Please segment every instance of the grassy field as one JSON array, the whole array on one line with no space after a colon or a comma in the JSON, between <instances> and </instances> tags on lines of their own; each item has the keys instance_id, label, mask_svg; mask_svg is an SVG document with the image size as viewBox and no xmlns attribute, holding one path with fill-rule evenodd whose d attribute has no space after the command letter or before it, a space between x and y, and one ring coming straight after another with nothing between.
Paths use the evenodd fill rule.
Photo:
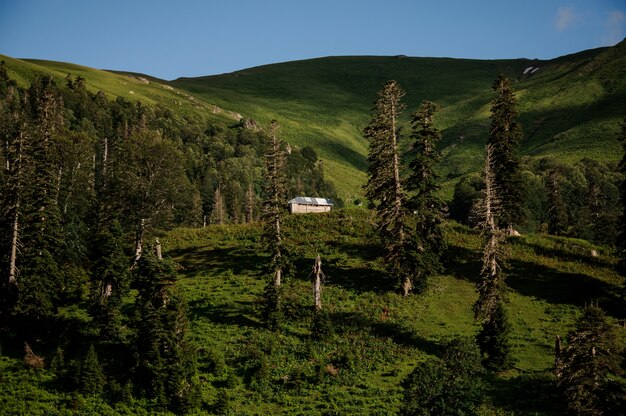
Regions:
<instances>
[{"instance_id":1,"label":"grassy field","mask_svg":"<svg viewBox=\"0 0 626 416\"><path fill-rule=\"evenodd\" d=\"M201 378L206 402L215 402L226 387L234 414L363 414L395 414L401 402L400 382L418 362L439 353L439 342L454 336L474 336L479 328L470 312L476 297L474 286L480 270L480 236L473 231L452 223L445 227L450 247L446 260L446 273L434 278L426 294L405 299L395 292L395 282L382 278L380 249L374 242L369 211L355 209L314 216L291 217L286 225L295 271L286 284L287 323L279 335L263 329L259 320L259 299L265 283L264 266L268 260L258 249L260 230L255 226L230 226L193 230L175 230L164 241L165 248L183 265L180 283L187 292L194 339L206 352L201 361L205 373ZM485 405L485 414L497 414L498 409L523 414L554 414L539 397L528 403L525 390L530 380L546 382L553 364L553 344L555 334L565 335L571 328L580 307L595 298L616 320L625 318L617 299L622 280L613 270L615 259L604 249L582 241L544 236L525 236L511 241L508 273L509 299L508 307L513 328L512 339L515 369L491 378L490 404ZM324 341L310 340L312 300L309 272L316 253L321 253L325 275L323 303L334 324L335 335ZM599 258L591 258L591 249L600 250Z\"/></svg>"},{"instance_id":2,"label":"grassy field","mask_svg":"<svg viewBox=\"0 0 626 416\"><path fill-rule=\"evenodd\" d=\"M288 414L325 415L394 415L400 407L402 396L401 382L418 362L440 354L440 342L455 336L474 336L479 328L470 312L476 298L475 283L479 277L481 238L475 231L451 222L445 226L449 249L445 257L445 273L433 278L426 294L405 298L395 292L395 282L382 277L381 248L376 244L370 210L354 208L323 214L288 217L284 227L293 267L285 285L285 323L280 333L267 331L260 322L260 299L267 277L264 271L269 258L261 249L259 224L215 226L199 229L178 229L162 235L163 249L180 263L179 282L187 297L192 337L199 349L199 379L203 405L197 414L210 414L226 410L235 415ZM488 378L488 401L482 408L484 415L553 415L560 411L551 401L555 393L551 372L555 334L566 336L583 304L596 299L617 325L626 318L618 294L624 280L613 271L616 260L608 249L577 240L530 234L510 241L507 274L509 316L511 321L514 369ZM28 370L22 365L19 353L0 356L0 413L10 414L28 401L31 414L154 414L150 403L139 401L111 403L57 390L49 370ZM321 253L324 274L323 305L333 324L333 334L323 340L311 339L312 291L309 275L316 253ZM598 251L599 257L591 257L592 248Z\"/></svg>"}]
</instances>

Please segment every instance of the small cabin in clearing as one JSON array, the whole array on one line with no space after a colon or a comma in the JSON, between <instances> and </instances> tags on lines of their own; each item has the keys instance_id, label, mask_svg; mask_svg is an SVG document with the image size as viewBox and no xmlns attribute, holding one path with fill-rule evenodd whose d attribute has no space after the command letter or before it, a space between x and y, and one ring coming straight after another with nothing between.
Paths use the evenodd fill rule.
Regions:
<instances>
[{"instance_id":1,"label":"small cabin in clearing","mask_svg":"<svg viewBox=\"0 0 626 416\"><path fill-rule=\"evenodd\" d=\"M293 214L298 213L317 213L326 212L330 211L333 205L332 200L327 199L323 198L303 197L296 197L288 202L289 208L289 212Z\"/></svg>"}]
</instances>

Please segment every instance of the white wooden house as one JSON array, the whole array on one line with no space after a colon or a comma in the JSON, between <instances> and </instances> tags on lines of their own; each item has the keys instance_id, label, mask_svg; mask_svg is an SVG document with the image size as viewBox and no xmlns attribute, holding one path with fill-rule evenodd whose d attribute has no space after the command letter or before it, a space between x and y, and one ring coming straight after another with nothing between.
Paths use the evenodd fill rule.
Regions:
<instances>
[{"instance_id":1,"label":"white wooden house","mask_svg":"<svg viewBox=\"0 0 626 416\"><path fill-rule=\"evenodd\" d=\"M288 202L289 206L289 212L293 214L296 213L315 213L326 212L330 211L333 205L332 200L327 199L323 198L303 197L296 197Z\"/></svg>"}]
</instances>

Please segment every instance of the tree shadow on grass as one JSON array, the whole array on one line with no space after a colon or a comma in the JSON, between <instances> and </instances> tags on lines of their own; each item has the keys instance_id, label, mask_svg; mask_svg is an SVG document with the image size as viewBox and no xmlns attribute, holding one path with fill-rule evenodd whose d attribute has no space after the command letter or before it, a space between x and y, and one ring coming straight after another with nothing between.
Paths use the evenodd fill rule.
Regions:
<instances>
[{"instance_id":1,"label":"tree shadow on grass","mask_svg":"<svg viewBox=\"0 0 626 416\"><path fill-rule=\"evenodd\" d=\"M359 294L367 292L374 292L376 293L394 291L397 287L395 279L388 277L386 272L370 267L354 267L347 265L343 265L336 262L332 262L324 267L324 272L326 279L326 284L336 286Z\"/></svg>"},{"instance_id":2,"label":"tree shadow on grass","mask_svg":"<svg viewBox=\"0 0 626 416\"><path fill-rule=\"evenodd\" d=\"M592 300L599 301L600 306L613 316L619 318L624 318L626 314L620 302L620 287L580 273L567 273L534 263L514 259L509 261L505 271L507 286L522 295L542 299L554 304L567 304L582 306ZM460 279L475 283L479 280L482 266L481 253L475 250L471 250L461 247L451 246L448 250L444 263L447 272ZM564 255L559 251L556 255L561 259Z\"/></svg>"},{"instance_id":3,"label":"tree shadow on grass","mask_svg":"<svg viewBox=\"0 0 626 416\"><path fill-rule=\"evenodd\" d=\"M180 273L186 277L192 277L202 273L208 270L213 274L218 274L230 271L234 274L250 274L254 275L262 273L268 262L267 256L259 254L257 251L249 248L222 248L220 247L210 248L205 247L200 249L194 248L176 251L171 253L172 257L182 266Z\"/></svg>"},{"instance_id":4,"label":"tree shadow on grass","mask_svg":"<svg viewBox=\"0 0 626 416\"><path fill-rule=\"evenodd\" d=\"M333 241L328 243L328 245L338 252L344 253L353 258L357 258L366 261L373 261L383 256L384 252L383 248L379 244L363 243L346 243Z\"/></svg>"},{"instance_id":5,"label":"tree shadow on grass","mask_svg":"<svg viewBox=\"0 0 626 416\"><path fill-rule=\"evenodd\" d=\"M412 330L389 320L381 320L374 317L368 317L359 312L340 312L330 314L331 321L334 323L334 333L341 334L352 331L362 332L366 332L380 338L389 338L393 340L395 344L416 348L428 354L439 356L441 348L437 342L431 341L419 336Z\"/></svg>"},{"instance_id":6,"label":"tree shadow on grass","mask_svg":"<svg viewBox=\"0 0 626 416\"><path fill-rule=\"evenodd\" d=\"M584 263L591 266L613 267L613 265L605 259L598 257L592 257L590 249L589 247L575 246L557 241L558 248L547 248L541 245L526 241L523 239L516 238L511 240L511 246L523 246L533 251L533 253L539 256L553 258L558 258L559 260L566 261Z\"/></svg>"},{"instance_id":7,"label":"tree shadow on grass","mask_svg":"<svg viewBox=\"0 0 626 416\"><path fill-rule=\"evenodd\" d=\"M233 301L226 303L222 303L214 305L208 303L204 300L189 301L188 308L191 321L201 320L203 318L207 319L213 323L243 327L256 328L263 327L262 323L250 318L249 316L256 316L255 305L253 302L239 301Z\"/></svg>"},{"instance_id":8,"label":"tree shadow on grass","mask_svg":"<svg viewBox=\"0 0 626 416\"><path fill-rule=\"evenodd\" d=\"M459 279L465 280L474 283L478 282L481 276L482 262L482 253L479 251L457 246L449 246L442 259L445 268L445 272L454 276Z\"/></svg>"},{"instance_id":9,"label":"tree shadow on grass","mask_svg":"<svg viewBox=\"0 0 626 416\"><path fill-rule=\"evenodd\" d=\"M522 412L525 414L563 414L564 410L562 398L556 386L556 382L551 374L547 372L541 372L537 373L524 373L512 378L504 378L492 375L486 378L491 387L491 391L489 395L496 406L503 408L509 411Z\"/></svg>"},{"instance_id":10,"label":"tree shadow on grass","mask_svg":"<svg viewBox=\"0 0 626 416\"><path fill-rule=\"evenodd\" d=\"M512 260L508 269L506 280L508 286L520 294L545 300L553 304L570 304L578 306L582 306L592 300L598 301L600 306L611 315L618 318L625 318L625 312L620 300L619 287L613 284L607 283L584 274L576 273L566 273L532 263L518 260Z\"/></svg>"}]
</instances>

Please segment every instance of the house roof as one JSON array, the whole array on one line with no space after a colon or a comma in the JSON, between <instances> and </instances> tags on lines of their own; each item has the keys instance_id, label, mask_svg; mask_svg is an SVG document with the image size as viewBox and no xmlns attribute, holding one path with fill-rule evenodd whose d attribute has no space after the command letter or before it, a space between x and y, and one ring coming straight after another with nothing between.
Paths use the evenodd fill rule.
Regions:
<instances>
[{"instance_id":1,"label":"house roof","mask_svg":"<svg viewBox=\"0 0 626 416\"><path fill-rule=\"evenodd\" d=\"M316 205L333 206L334 204L332 200L324 198L304 197L296 197L288 202L289 204L312 205Z\"/></svg>"}]
</instances>

